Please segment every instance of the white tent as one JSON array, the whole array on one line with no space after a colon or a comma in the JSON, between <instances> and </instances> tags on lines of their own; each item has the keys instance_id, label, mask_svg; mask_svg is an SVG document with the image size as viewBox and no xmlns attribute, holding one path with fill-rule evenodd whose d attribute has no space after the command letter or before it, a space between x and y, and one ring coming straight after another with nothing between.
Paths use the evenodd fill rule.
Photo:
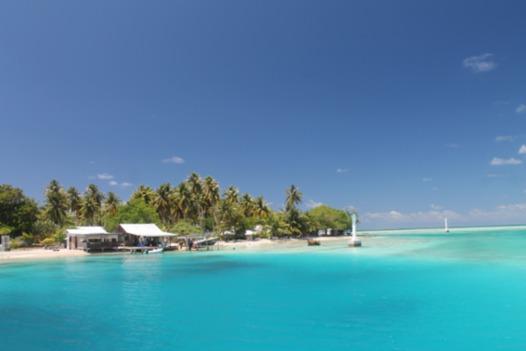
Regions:
<instances>
[{"instance_id":1,"label":"white tent","mask_svg":"<svg viewBox=\"0 0 526 351\"><path fill-rule=\"evenodd\" d=\"M174 237L177 235L162 231L157 225L153 224L120 224L119 227L122 233L127 234L143 237Z\"/></svg>"}]
</instances>

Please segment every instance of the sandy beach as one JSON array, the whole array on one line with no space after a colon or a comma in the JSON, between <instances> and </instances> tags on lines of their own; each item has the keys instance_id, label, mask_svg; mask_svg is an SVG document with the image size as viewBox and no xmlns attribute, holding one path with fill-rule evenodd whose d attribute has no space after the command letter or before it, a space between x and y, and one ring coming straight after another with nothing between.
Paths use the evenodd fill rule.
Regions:
<instances>
[{"instance_id":1,"label":"sandy beach","mask_svg":"<svg viewBox=\"0 0 526 351\"><path fill-rule=\"evenodd\" d=\"M235 251L233 250L248 251L276 251L307 248L307 243L305 239L282 239L278 240L262 239L258 240L250 241L239 240L241 241L219 241L214 246L214 250ZM0 263L28 261L47 259L52 259L88 256L91 254L81 250L71 250L63 249L56 251L40 248L27 248L23 249L18 249L5 252L0 252ZM348 240L348 237L319 237L322 247L326 243L333 243Z\"/></svg>"},{"instance_id":2,"label":"sandy beach","mask_svg":"<svg viewBox=\"0 0 526 351\"><path fill-rule=\"evenodd\" d=\"M23 261L27 261L45 259L51 259L67 257L74 257L85 256L90 255L82 250L72 250L62 249L58 251L55 251L42 248L29 248L27 249L18 249L5 252L0 252L0 263Z\"/></svg>"},{"instance_id":3,"label":"sandy beach","mask_svg":"<svg viewBox=\"0 0 526 351\"><path fill-rule=\"evenodd\" d=\"M294 249L298 249L307 247L307 239L279 239L275 240L265 239L252 240L254 241L249 240L231 241L226 242L222 241L217 242L215 246L221 250L235 250L258 251L274 251ZM323 247L324 244L344 242L350 240L350 237L345 237L339 236L337 237L316 237L315 240L318 240Z\"/></svg>"}]
</instances>

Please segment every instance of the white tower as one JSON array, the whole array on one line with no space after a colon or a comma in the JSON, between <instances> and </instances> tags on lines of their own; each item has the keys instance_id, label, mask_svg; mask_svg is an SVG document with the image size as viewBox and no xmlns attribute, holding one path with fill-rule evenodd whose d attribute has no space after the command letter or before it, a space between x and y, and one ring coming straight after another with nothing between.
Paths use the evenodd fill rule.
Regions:
<instances>
[{"instance_id":1,"label":"white tower","mask_svg":"<svg viewBox=\"0 0 526 351\"><path fill-rule=\"evenodd\" d=\"M354 213L351 214L352 222L352 236L349 246L353 247L357 247L361 246L361 241L357 239L356 228L356 214Z\"/></svg>"}]
</instances>

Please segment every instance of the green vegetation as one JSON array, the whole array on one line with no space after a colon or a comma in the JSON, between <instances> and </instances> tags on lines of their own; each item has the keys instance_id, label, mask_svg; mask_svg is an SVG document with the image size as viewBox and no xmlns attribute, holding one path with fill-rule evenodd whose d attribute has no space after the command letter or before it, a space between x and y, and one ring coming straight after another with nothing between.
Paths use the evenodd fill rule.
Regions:
<instances>
[{"instance_id":1,"label":"green vegetation","mask_svg":"<svg viewBox=\"0 0 526 351\"><path fill-rule=\"evenodd\" d=\"M37 219L38 212L38 208L35 201L25 196L22 190L8 185L0 185L0 224L4 229L9 228L11 236L16 237L22 235L22 233L31 231L33 225Z\"/></svg>"},{"instance_id":2,"label":"green vegetation","mask_svg":"<svg viewBox=\"0 0 526 351\"><path fill-rule=\"evenodd\" d=\"M113 231L122 223L151 223L160 224L160 219L155 209L149 205L141 198L134 198L126 204L118 207L114 215L108 215L105 219L105 226L108 230Z\"/></svg>"},{"instance_id":3,"label":"green vegetation","mask_svg":"<svg viewBox=\"0 0 526 351\"><path fill-rule=\"evenodd\" d=\"M352 221L351 214L343 210L335 209L325 205L321 205L310 210L305 213L309 219L311 227L313 230L317 231L321 229L325 229L330 228L338 230L346 230L352 228Z\"/></svg>"},{"instance_id":4,"label":"green vegetation","mask_svg":"<svg viewBox=\"0 0 526 351\"><path fill-rule=\"evenodd\" d=\"M176 185L165 183L155 189L145 185L140 185L127 202L122 202L112 191L104 195L95 184L90 184L82 195L75 187L63 188L56 179L51 181L45 191L44 204L39 208L35 201L25 196L21 190L8 185L0 185L0 233L11 235L15 239L15 246L32 245L38 243L45 245L60 242L63 238L66 228L75 225L103 225L111 232L121 223L156 223L165 230L181 235L205 231L212 232L225 239L244 238L245 231L258 226L260 237L299 237L327 228L345 230L351 228L351 218L349 213L323 205L305 212L300 209L303 195L295 185L291 185L286 191L283 211L273 211L262 196L255 197L247 193L241 194L235 186L228 186L222 194L218 182L210 176L203 178L193 172L186 180Z\"/></svg>"}]
</instances>

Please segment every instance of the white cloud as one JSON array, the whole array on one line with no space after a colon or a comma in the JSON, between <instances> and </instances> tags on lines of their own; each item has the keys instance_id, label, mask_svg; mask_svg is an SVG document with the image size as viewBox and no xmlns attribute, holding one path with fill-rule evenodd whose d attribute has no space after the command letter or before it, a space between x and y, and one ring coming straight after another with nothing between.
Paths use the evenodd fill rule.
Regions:
<instances>
[{"instance_id":1,"label":"white cloud","mask_svg":"<svg viewBox=\"0 0 526 351\"><path fill-rule=\"evenodd\" d=\"M119 184L123 187L129 187L133 185L132 183L128 182L123 182Z\"/></svg>"},{"instance_id":2,"label":"white cloud","mask_svg":"<svg viewBox=\"0 0 526 351\"><path fill-rule=\"evenodd\" d=\"M185 163L185 160L181 157L177 156L173 156L162 160L163 163L168 163L181 164Z\"/></svg>"},{"instance_id":3,"label":"white cloud","mask_svg":"<svg viewBox=\"0 0 526 351\"><path fill-rule=\"evenodd\" d=\"M312 200L310 200L306 203L306 207L309 208L315 208L323 205L323 203L322 202L318 202L311 199Z\"/></svg>"},{"instance_id":4,"label":"white cloud","mask_svg":"<svg viewBox=\"0 0 526 351\"><path fill-rule=\"evenodd\" d=\"M422 182L426 183L428 182L432 182L433 179L429 177L424 177L423 179L422 177Z\"/></svg>"},{"instance_id":5,"label":"white cloud","mask_svg":"<svg viewBox=\"0 0 526 351\"><path fill-rule=\"evenodd\" d=\"M110 186L117 186L119 183L117 181L113 180L112 179L109 183Z\"/></svg>"},{"instance_id":6,"label":"white cloud","mask_svg":"<svg viewBox=\"0 0 526 351\"><path fill-rule=\"evenodd\" d=\"M361 216L362 222L369 227L389 227L394 228L426 226L443 227L444 217L448 218L450 225L454 226L459 225L511 224L526 223L526 203L516 203L514 204L505 204L497 206L491 209L481 209L477 208L471 209L465 212L461 212L445 209L438 208L425 211L406 212L394 210L383 212L368 212Z\"/></svg>"},{"instance_id":7,"label":"white cloud","mask_svg":"<svg viewBox=\"0 0 526 351\"><path fill-rule=\"evenodd\" d=\"M526 145L525 144L521 145L521 146L518 151L519 154L526 154Z\"/></svg>"},{"instance_id":8,"label":"white cloud","mask_svg":"<svg viewBox=\"0 0 526 351\"><path fill-rule=\"evenodd\" d=\"M496 68L497 66L493 59L494 55L490 53L485 53L480 55L468 57L463 60L463 66L468 69L475 73L489 72Z\"/></svg>"},{"instance_id":9,"label":"white cloud","mask_svg":"<svg viewBox=\"0 0 526 351\"><path fill-rule=\"evenodd\" d=\"M510 158L506 159L494 157L490 162L490 165L493 166L498 166L513 165L517 165L522 164L522 161L518 159L514 158Z\"/></svg>"},{"instance_id":10,"label":"white cloud","mask_svg":"<svg viewBox=\"0 0 526 351\"><path fill-rule=\"evenodd\" d=\"M110 174L106 173L100 173L102 174L97 174L97 179L102 180L110 180L114 179L114 176Z\"/></svg>"},{"instance_id":11,"label":"white cloud","mask_svg":"<svg viewBox=\"0 0 526 351\"><path fill-rule=\"evenodd\" d=\"M490 178L494 178L501 177L501 176L500 174L490 173L486 175L488 176L486 177Z\"/></svg>"},{"instance_id":12,"label":"white cloud","mask_svg":"<svg viewBox=\"0 0 526 351\"><path fill-rule=\"evenodd\" d=\"M516 113L522 114L520 113L526 113L526 105L524 104L520 104L516 109Z\"/></svg>"},{"instance_id":13,"label":"white cloud","mask_svg":"<svg viewBox=\"0 0 526 351\"><path fill-rule=\"evenodd\" d=\"M433 210L437 210L435 211L442 210L443 208L443 207L439 205L435 204L431 204L430 207Z\"/></svg>"},{"instance_id":14,"label":"white cloud","mask_svg":"<svg viewBox=\"0 0 526 351\"><path fill-rule=\"evenodd\" d=\"M454 211L448 210L440 210L432 209L427 211L405 212L394 210L383 212L369 212L362 216L364 223L369 223L371 224L376 222L382 225L392 226L409 225L441 225L445 217L453 221L462 217L460 214Z\"/></svg>"},{"instance_id":15,"label":"white cloud","mask_svg":"<svg viewBox=\"0 0 526 351\"><path fill-rule=\"evenodd\" d=\"M514 137L512 136L497 136L495 139L496 142L512 142L514 139Z\"/></svg>"},{"instance_id":16,"label":"white cloud","mask_svg":"<svg viewBox=\"0 0 526 351\"><path fill-rule=\"evenodd\" d=\"M347 169L342 168L338 168L336 171L338 174L347 173L350 171Z\"/></svg>"}]
</instances>

